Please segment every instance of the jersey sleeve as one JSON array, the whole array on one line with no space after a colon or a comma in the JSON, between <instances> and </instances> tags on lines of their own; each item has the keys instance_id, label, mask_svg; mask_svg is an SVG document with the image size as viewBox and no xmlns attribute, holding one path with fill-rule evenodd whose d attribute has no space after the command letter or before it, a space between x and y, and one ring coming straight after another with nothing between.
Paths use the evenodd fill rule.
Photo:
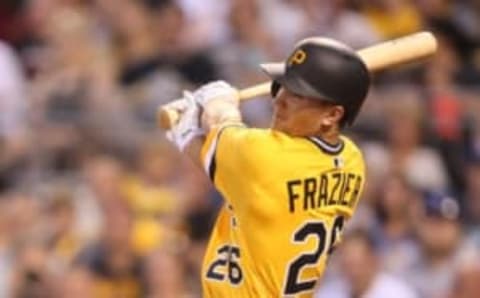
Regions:
<instances>
[{"instance_id":1,"label":"jersey sleeve","mask_svg":"<svg viewBox=\"0 0 480 298\"><path fill-rule=\"evenodd\" d=\"M248 128L239 124L220 127L210 131L203 146L201 156L204 169L214 184L218 186L216 182L222 177L225 178L248 174L251 175L257 170L261 163L261 160L265 150L261 144L268 142L268 136L259 132L260 130Z\"/></svg>"}]
</instances>

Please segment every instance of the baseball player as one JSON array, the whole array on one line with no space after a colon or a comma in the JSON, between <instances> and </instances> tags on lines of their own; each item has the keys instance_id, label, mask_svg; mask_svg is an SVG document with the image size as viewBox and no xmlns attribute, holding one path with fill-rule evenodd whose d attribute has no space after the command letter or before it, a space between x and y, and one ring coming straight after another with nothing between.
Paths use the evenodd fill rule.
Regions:
<instances>
[{"instance_id":1,"label":"baseball player","mask_svg":"<svg viewBox=\"0 0 480 298\"><path fill-rule=\"evenodd\" d=\"M262 65L263 70L272 78L273 116L270 129L249 128L243 123L239 109L238 91L223 81L210 83L191 93L185 92L183 101L172 103L171 107L181 114L180 121L167 132L167 137L202 166L226 200L217 218L204 259L202 273L203 297L312 297L315 288L325 269L327 259L339 241L346 221L354 212L362 192L365 179L364 159L357 146L348 138L340 133L341 129L353 123L368 92L370 81L367 67L352 49L336 41L323 38L310 38L299 42L285 63Z\"/></svg>"}]
</instances>

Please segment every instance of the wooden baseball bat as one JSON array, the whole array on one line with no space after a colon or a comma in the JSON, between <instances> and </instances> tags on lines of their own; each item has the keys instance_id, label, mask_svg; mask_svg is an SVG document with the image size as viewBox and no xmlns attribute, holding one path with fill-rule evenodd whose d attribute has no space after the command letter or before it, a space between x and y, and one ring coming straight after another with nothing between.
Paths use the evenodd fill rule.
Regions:
<instances>
[{"instance_id":1,"label":"wooden baseball bat","mask_svg":"<svg viewBox=\"0 0 480 298\"><path fill-rule=\"evenodd\" d=\"M357 53L362 59L371 73L387 69L396 66L421 60L434 54L437 48L437 43L435 38L431 32L420 32L377 44L357 51ZM172 109L167 105L159 107L158 115L159 125L166 130L178 121L179 116L176 110ZM271 82L266 82L254 86L239 90L239 96L240 100L247 100L259 96L269 94Z\"/></svg>"}]
</instances>

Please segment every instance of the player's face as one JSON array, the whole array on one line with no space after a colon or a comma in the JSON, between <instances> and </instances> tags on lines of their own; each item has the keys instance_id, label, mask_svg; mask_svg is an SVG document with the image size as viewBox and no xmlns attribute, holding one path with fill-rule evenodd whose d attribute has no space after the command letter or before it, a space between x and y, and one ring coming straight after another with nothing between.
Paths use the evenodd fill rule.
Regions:
<instances>
[{"instance_id":1,"label":"player's face","mask_svg":"<svg viewBox=\"0 0 480 298\"><path fill-rule=\"evenodd\" d=\"M321 135L322 131L329 130L332 126L336 126L342 117L344 112L343 107L326 102L297 95L282 87L279 91L274 101L273 118L271 128L278 130L293 136L301 137Z\"/></svg>"}]
</instances>

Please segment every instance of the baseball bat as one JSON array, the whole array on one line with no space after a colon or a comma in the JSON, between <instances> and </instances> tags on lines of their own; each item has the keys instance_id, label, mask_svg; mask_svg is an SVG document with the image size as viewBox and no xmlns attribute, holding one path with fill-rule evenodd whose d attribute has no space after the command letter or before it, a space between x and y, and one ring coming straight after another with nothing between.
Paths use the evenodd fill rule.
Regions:
<instances>
[{"instance_id":1,"label":"baseball bat","mask_svg":"<svg viewBox=\"0 0 480 298\"><path fill-rule=\"evenodd\" d=\"M420 32L377 44L357 51L357 53L364 62L371 73L373 73L400 65L417 61L428 57L434 54L437 48L437 43L433 34L429 32ZM243 89L239 90L239 100L247 100L259 96L269 94L271 82L266 82ZM165 129L169 129L172 125L178 121L179 116L176 110L172 109L167 105L159 107L158 114L159 125Z\"/></svg>"}]
</instances>

